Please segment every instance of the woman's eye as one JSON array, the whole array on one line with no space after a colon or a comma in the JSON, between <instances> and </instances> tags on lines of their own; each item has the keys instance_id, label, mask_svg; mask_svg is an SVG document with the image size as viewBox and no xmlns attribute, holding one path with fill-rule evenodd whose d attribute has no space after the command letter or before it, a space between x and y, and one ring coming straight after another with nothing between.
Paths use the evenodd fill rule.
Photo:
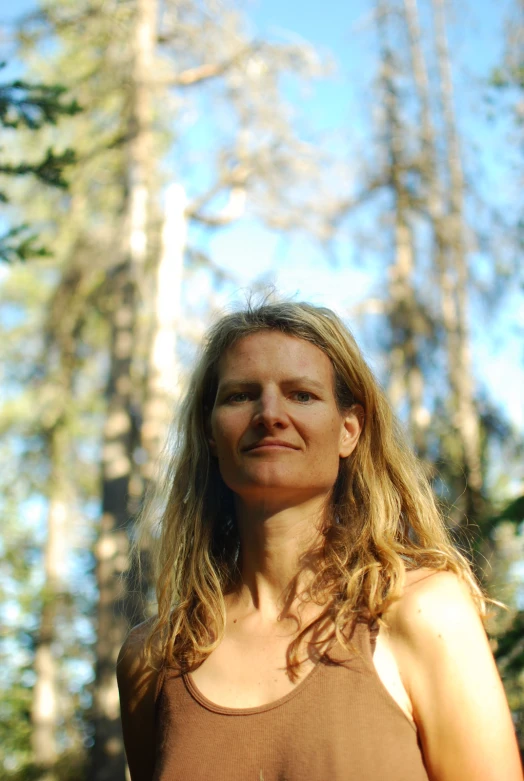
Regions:
<instances>
[{"instance_id":1,"label":"woman's eye","mask_svg":"<svg viewBox=\"0 0 524 781\"><path fill-rule=\"evenodd\" d=\"M300 402L308 402L312 400L313 396L310 392L302 391L298 391L294 393L296 400Z\"/></svg>"},{"instance_id":2,"label":"woman's eye","mask_svg":"<svg viewBox=\"0 0 524 781\"><path fill-rule=\"evenodd\" d=\"M238 392L228 397L227 401L231 403L240 403L245 401L248 400L249 396L246 392Z\"/></svg>"}]
</instances>

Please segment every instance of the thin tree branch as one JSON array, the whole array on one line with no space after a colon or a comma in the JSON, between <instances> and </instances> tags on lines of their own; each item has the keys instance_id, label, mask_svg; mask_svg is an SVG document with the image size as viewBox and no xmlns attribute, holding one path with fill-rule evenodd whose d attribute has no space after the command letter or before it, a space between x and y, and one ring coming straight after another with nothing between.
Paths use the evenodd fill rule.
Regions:
<instances>
[{"instance_id":1,"label":"thin tree branch","mask_svg":"<svg viewBox=\"0 0 524 781\"><path fill-rule=\"evenodd\" d=\"M178 74L175 79L169 82L174 86L190 86L223 75L232 68L240 64L243 59L253 54L257 51L261 49L261 43L255 42L243 48L232 57L222 62L214 63L208 63L192 68L187 69Z\"/></svg>"}]
</instances>

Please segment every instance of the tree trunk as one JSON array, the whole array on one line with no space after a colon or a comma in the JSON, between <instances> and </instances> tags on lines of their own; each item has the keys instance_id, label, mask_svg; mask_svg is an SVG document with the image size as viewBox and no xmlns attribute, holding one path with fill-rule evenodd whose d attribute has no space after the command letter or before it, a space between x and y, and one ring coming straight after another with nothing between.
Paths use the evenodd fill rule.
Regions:
<instances>
[{"instance_id":1,"label":"tree trunk","mask_svg":"<svg viewBox=\"0 0 524 781\"><path fill-rule=\"evenodd\" d=\"M96 672L94 696L94 718L95 738L92 756L92 781L123 781L125 773L125 761L119 716L119 703L115 675L115 667L119 649L128 631L130 622L123 578L130 567L128 529L130 521L128 509L128 489L131 472L131 461L136 432L131 412L131 370L135 300L134 285L129 278L130 270L127 263L121 271L115 295L119 303L113 314L111 373L108 389L108 409L104 428L102 514L98 539L95 547L96 573L99 592L96 651Z\"/></svg>"},{"instance_id":2,"label":"tree trunk","mask_svg":"<svg viewBox=\"0 0 524 781\"><path fill-rule=\"evenodd\" d=\"M449 295L446 287L443 283L442 271L444 259L446 234L443 222L443 197L439 171L438 156L431 110L429 77L423 50L417 0L404 0L404 13L410 46L411 65L416 92L420 108L420 153L419 168L423 184L422 200L429 218L433 245L430 256L434 259L433 270L436 275L436 289L439 291L442 311L449 312L450 308ZM431 420L430 413L421 406L421 427L427 428ZM429 332L433 334L433 326L428 323Z\"/></svg>"},{"instance_id":3,"label":"tree trunk","mask_svg":"<svg viewBox=\"0 0 524 781\"><path fill-rule=\"evenodd\" d=\"M52 769L58 756L57 733L59 714L58 673L56 650L52 648L55 641L55 622L57 611L57 602L63 590L63 566L65 558L66 521L68 506L67 486L69 482L67 468L67 434L65 421L60 419L48 435L48 446L51 466L48 501L47 536L44 552L44 565L45 579L43 591L43 602L34 660L35 680L31 713L33 761L42 770L41 781L53 781L56 777Z\"/></svg>"},{"instance_id":4,"label":"tree trunk","mask_svg":"<svg viewBox=\"0 0 524 781\"><path fill-rule=\"evenodd\" d=\"M394 226L394 261L389 270L389 316L391 331L390 370L389 395L394 408L400 411L406 402L410 433L415 447L421 456L425 453L428 416L423 405L424 381L419 359L417 342L419 326L418 308L413 279L415 264L414 239L410 216L410 194L405 183L405 178L409 163L405 153L407 128L403 125L396 81L394 56L387 42L387 23L389 12L383 3L378 2L378 16L382 66L382 84L385 112L385 142L388 154L388 164L387 179L393 196Z\"/></svg>"},{"instance_id":5,"label":"tree trunk","mask_svg":"<svg viewBox=\"0 0 524 781\"><path fill-rule=\"evenodd\" d=\"M55 781L54 765L58 757L57 731L60 720L59 663L56 648L56 622L60 601L65 592L65 564L68 552L68 521L71 517L73 493L69 460L70 452L70 412L72 381L77 359L76 353L78 334L82 321L81 293L84 281L81 268L74 266L63 273L50 301L44 328L45 340L42 362L48 369L48 385L44 387L42 425L50 467L48 490L47 536L44 548L44 580L42 609L34 659L35 680L31 708L33 762L42 771L41 781ZM77 208L77 200L73 197L71 206L73 215Z\"/></svg>"},{"instance_id":6,"label":"tree trunk","mask_svg":"<svg viewBox=\"0 0 524 781\"><path fill-rule=\"evenodd\" d=\"M155 305L154 310L154 327L150 357L146 395L142 427L142 446L145 452L143 475L145 481L153 480L155 465L160 454L173 413L178 383L176 355L177 332L179 328L183 267L187 238L186 198L184 188L176 183L167 188L165 196L165 214L162 238L162 249L157 268Z\"/></svg>"},{"instance_id":7,"label":"tree trunk","mask_svg":"<svg viewBox=\"0 0 524 781\"><path fill-rule=\"evenodd\" d=\"M156 271L154 300L151 313L153 324L149 332L149 362L143 407L143 415L141 427L140 473L134 475L130 487L130 498L135 507L140 507L150 486L158 477L157 471L161 468L160 457L173 416L178 390L176 348L180 319L181 291L184 259L187 236L186 197L184 187L174 184L167 188L165 195L165 213L162 234L162 244ZM144 608L147 609L146 601L152 586L147 534L139 540L140 549L136 552L140 559L135 581L138 592L144 595Z\"/></svg>"},{"instance_id":8,"label":"tree trunk","mask_svg":"<svg viewBox=\"0 0 524 781\"><path fill-rule=\"evenodd\" d=\"M134 580L130 556L130 530L129 487L133 469L134 451L139 442L140 413L136 403L136 388L141 379L132 373L138 316L144 283L144 267L148 249L147 233L150 192L151 150L151 78L154 68L157 9L156 0L137 0L135 12L134 64L130 126L131 138L128 148L127 192L123 262L116 276L112 320L111 366L107 392L108 408L104 431L102 463L102 513L99 536L95 549L99 595L96 651L97 655L94 697L94 743L90 773L92 781L124 781L126 765L121 731L115 669L118 653L131 624L141 619L141 598L134 588L125 588Z\"/></svg>"},{"instance_id":9,"label":"tree trunk","mask_svg":"<svg viewBox=\"0 0 524 781\"><path fill-rule=\"evenodd\" d=\"M464 184L458 136L453 106L453 96L450 61L446 35L444 0L432 0L440 87L440 98L444 120L449 188L445 229L446 240L445 265L442 271L444 298L444 322L447 333L450 383L454 400L454 426L460 438L466 483L465 494L467 515L471 520L479 517L482 509L482 476L479 421L475 403L468 318L468 294L469 276L467 250L465 238L466 230L464 214Z\"/></svg>"}]
</instances>

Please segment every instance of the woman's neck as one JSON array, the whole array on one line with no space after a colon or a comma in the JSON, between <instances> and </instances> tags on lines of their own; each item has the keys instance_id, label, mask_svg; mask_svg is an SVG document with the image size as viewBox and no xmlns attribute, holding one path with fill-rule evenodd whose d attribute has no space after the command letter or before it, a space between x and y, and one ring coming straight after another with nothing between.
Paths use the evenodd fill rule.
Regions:
<instances>
[{"instance_id":1,"label":"woman's neck","mask_svg":"<svg viewBox=\"0 0 524 781\"><path fill-rule=\"evenodd\" d=\"M276 509L260 505L246 507L239 501L236 508L241 544L240 568L241 572L241 588L233 599L236 610L271 624L296 614L297 607L307 596L308 587L313 579L322 547L323 539L321 530L325 513L325 498L309 501L302 505Z\"/></svg>"}]
</instances>

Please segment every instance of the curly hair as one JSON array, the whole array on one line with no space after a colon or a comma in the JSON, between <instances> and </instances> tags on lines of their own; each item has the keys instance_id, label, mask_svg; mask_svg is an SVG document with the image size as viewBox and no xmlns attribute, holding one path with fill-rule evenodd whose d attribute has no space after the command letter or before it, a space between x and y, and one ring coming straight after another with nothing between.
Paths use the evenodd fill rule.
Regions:
<instances>
[{"instance_id":1,"label":"curly hair","mask_svg":"<svg viewBox=\"0 0 524 781\"><path fill-rule=\"evenodd\" d=\"M321 615L302 629L288 650L288 662L292 677L298 668L300 644L314 624L329 619L333 635L348 648L351 629L358 620L375 621L401 593L404 571L424 567L455 572L467 585L481 616L486 615L485 598L466 557L454 546L421 463L408 446L386 398L347 327L333 311L306 303L280 301L254 306L221 317L208 332L178 413L175 447L164 476L150 496L141 519L142 537L147 534L155 576L158 612L152 623L146 647L149 654L153 643L160 641L164 661L191 671L222 641L225 624L225 596L240 585L239 557L240 539L235 519L234 496L221 477L217 460L211 455L207 435L209 419L216 398L220 357L241 338L262 331L276 331L313 343L328 356L333 366L336 403L341 412L357 404L364 409L364 426L352 457L340 459L339 473L331 495L321 552L307 596L323 608Z\"/></svg>"}]
</instances>

